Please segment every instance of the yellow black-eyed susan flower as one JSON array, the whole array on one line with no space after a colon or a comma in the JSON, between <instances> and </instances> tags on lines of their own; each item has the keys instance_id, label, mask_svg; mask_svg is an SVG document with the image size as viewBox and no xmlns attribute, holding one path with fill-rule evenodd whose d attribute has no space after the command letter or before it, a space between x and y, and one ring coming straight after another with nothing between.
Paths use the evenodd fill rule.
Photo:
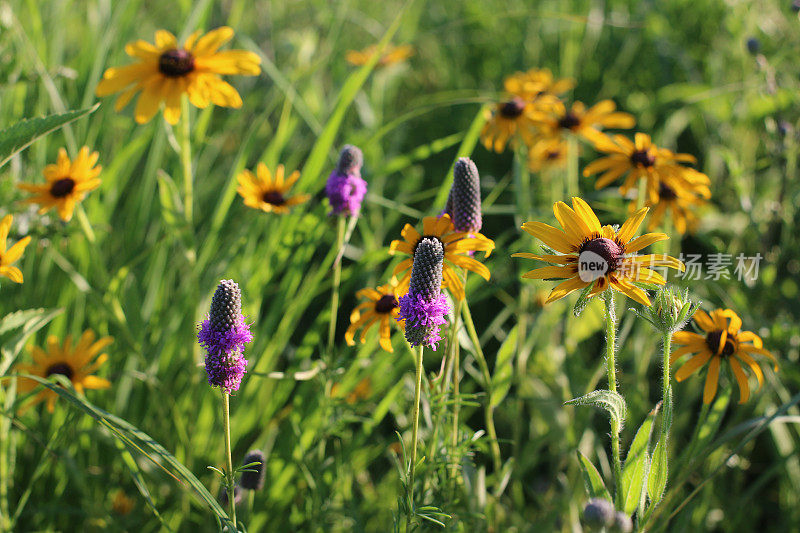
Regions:
<instances>
[{"instance_id":1,"label":"yellow black-eyed susan flower","mask_svg":"<svg viewBox=\"0 0 800 533\"><path fill-rule=\"evenodd\" d=\"M668 267L685 271L684 263L666 254L635 255L639 251L653 243L669 238L665 233L649 233L633 239L649 208L641 208L616 231L611 225L601 226L597 217L587 203L579 198L572 198L573 208L562 202L554 203L554 213L563 230L541 222L527 222L521 227L557 253L544 255L525 253L514 253L513 257L536 259L554 265L536 269L523 274L524 279L564 279L551 292L546 303L562 298L574 291L585 288L595 283L588 296L595 296L610 287L649 307L650 303L647 293L633 283L665 284L665 279L653 267Z\"/></svg>"},{"instance_id":2,"label":"yellow black-eyed susan flower","mask_svg":"<svg viewBox=\"0 0 800 533\"><path fill-rule=\"evenodd\" d=\"M741 365L746 365L755 374L760 388L763 383L763 373L759 365L752 356L757 355L766 357L775 363L774 368L777 372L777 361L774 355L764 349L762 339L751 331L741 331L742 321L736 313L729 309L716 309L709 314L699 309L693 315L694 322L705 332L705 335L684 331L674 333L672 339L675 344L681 346L670 355L672 364L688 353L692 355L675 373L676 381L682 381L709 362L709 366L704 388L703 403L710 404L717 392L720 368L723 362L728 362L737 381L740 392L739 404L748 401L750 393L748 378Z\"/></svg>"},{"instance_id":3,"label":"yellow black-eyed susan flower","mask_svg":"<svg viewBox=\"0 0 800 533\"><path fill-rule=\"evenodd\" d=\"M258 163L255 175L245 168L236 178L239 184L237 191L244 200L246 206L268 212L287 213L291 207L307 201L310 196L306 194L300 194L289 197L288 192L300 176L299 171L295 171L286 178L283 164L278 165L274 176L264 163Z\"/></svg>"},{"instance_id":4,"label":"yellow black-eyed susan flower","mask_svg":"<svg viewBox=\"0 0 800 533\"><path fill-rule=\"evenodd\" d=\"M567 78L563 79L555 79L550 69L531 69L525 72L518 72L508 77L504 81L504 87L506 92L512 95L518 96L528 101L534 101L543 95L547 94L555 96L559 95L571 89L575 86L575 81Z\"/></svg>"},{"instance_id":5,"label":"yellow black-eyed susan flower","mask_svg":"<svg viewBox=\"0 0 800 533\"><path fill-rule=\"evenodd\" d=\"M53 335L47 338L47 352L35 346L31 349L34 364L24 364L16 366L18 372L46 378L55 374L60 374L69 379L78 393L82 393L87 389L102 389L109 388L111 384L108 380L92 375L108 358L107 354L96 355L114 340L110 337L105 337L95 340L95 333L91 330L86 330L73 348L71 335L67 336L63 344L59 345L57 338ZM55 402L59 395L50 389L44 389L35 396L31 404L47 400L47 410L53 413ZM32 379L19 378L19 391L24 392L32 390L40 384Z\"/></svg>"},{"instance_id":6,"label":"yellow black-eyed susan flower","mask_svg":"<svg viewBox=\"0 0 800 533\"><path fill-rule=\"evenodd\" d=\"M602 152L609 154L596 160L585 167L583 175L588 176L602 172L595 184L596 189L602 188L628 174L620 189L620 194L625 195L641 179L645 179L651 204L655 204L658 182L670 178L675 184L690 178L699 187L703 187L703 197L710 197L708 186L710 182L705 175L691 168L684 166L678 163L696 163L695 158L689 154L677 153L654 145L649 135L637 132L633 142L623 135L602 136L597 139L595 147Z\"/></svg>"},{"instance_id":7,"label":"yellow black-eyed susan flower","mask_svg":"<svg viewBox=\"0 0 800 533\"><path fill-rule=\"evenodd\" d=\"M492 150L498 153L502 153L509 142L515 142L518 137L522 139L523 143L527 146L531 146L536 138L536 125L532 118L538 108L532 101L528 101L518 96L513 96L506 101L496 104L493 109L487 111L486 121L481 132L481 141L487 150Z\"/></svg>"},{"instance_id":8,"label":"yellow black-eyed susan flower","mask_svg":"<svg viewBox=\"0 0 800 533\"><path fill-rule=\"evenodd\" d=\"M405 44L397 46L390 45L386 47L378 62L379 66L386 66L402 62L410 58L414 54L414 50L412 46ZM360 51L354 50L349 50L346 52L345 59L349 64L356 66L364 66L377 51L377 45L371 45Z\"/></svg>"},{"instance_id":9,"label":"yellow black-eyed susan flower","mask_svg":"<svg viewBox=\"0 0 800 533\"><path fill-rule=\"evenodd\" d=\"M193 33L182 47L178 45L176 37L166 30L158 30L155 35L155 45L139 40L128 44L125 49L127 54L136 59L136 63L121 67L107 69L96 90L96 95L100 97L123 91L114 104L117 112L127 105L136 94L140 92L134 114L137 123L146 123L156 114L162 102L164 103L164 117L169 124L177 124L181 113L181 95L186 94L192 104L199 108L206 108L210 103L226 107L239 108L242 104L241 97L233 87L221 79L219 75L258 75L260 71L260 57L254 53L241 50L218 50L233 37L234 33L230 27L220 27L202 36L200 31Z\"/></svg>"},{"instance_id":10,"label":"yellow black-eyed susan flower","mask_svg":"<svg viewBox=\"0 0 800 533\"><path fill-rule=\"evenodd\" d=\"M28 236L23 238L9 248L6 247L7 243L7 239L13 219L12 215L6 215L0 222L0 276L6 277L16 283L23 283L23 275L19 268L12 266L22 255L32 237Z\"/></svg>"},{"instance_id":11,"label":"yellow black-eyed susan flower","mask_svg":"<svg viewBox=\"0 0 800 533\"><path fill-rule=\"evenodd\" d=\"M537 140L532 146L528 155L528 165L530 170L534 172L539 172L547 169L556 168L562 168L567 164L568 144L562 137L547 137Z\"/></svg>"},{"instance_id":12,"label":"yellow black-eyed susan flower","mask_svg":"<svg viewBox=\"0 0 800 533\"><path fill-rule=\"evenodd\" d=\"M451 265L459 266L476 273L488 281L490 277L489 269L481 263L469 256L471 252L483 251L488 258L494 248L494 242L478 232L456 232L449 215L438 217L424 217L423 222L423 231L421 235L411 224L406 224L401 233L403 240L393 240L390 246L390 254L402 253L411 256L398 263L393 272L394 277L405 272L399 281L396 291L397 296L403 296L408 292L414 255L418 244L425 238L433 238L441 242L444 248L443 282L442 287L450 291L454 298L461 300L465 297L463 283Z\"/></svg>"},{"instance_id":13,"label":"yellow black-eyed susan flower","mask_svg":"<svg viewBox=\"0 0 800 533\"><path fill-rule=\"evenodd\" d=\"M345 334L345 339L348 345L352 346L356 344L354 339L357 329L362 328L360 339L364 344L368 330L375 324L379 324L379 340L381 348L391 353L393 349L391 342L391 328L390 323L394 323L402 330L404 325L402 321L398 322L399 306L395 293L395 285L387 284L374 288L365 288L358 291L355 297L366 300L358 305L352 312L350 316L350 325Z\"/></svg>"},{"instance_id":14,"label":"yellow black-eyed susan flower","mask_svg":"<svg viewBox=\"0 0 800 533\"><path fill-rule=\"evenodd\" d=\"M61 219L65 222L71 220L76 204L82 201L88 193L97 188L101 182L99 177L102 167L96 164L99 157L98 151L90 153L88 147L82 147L74 161L70 160L64 147L60 149L56 164L47 165L43 172L46 183L41 185L24 183L18 184L18 188L35 194L24 202L39 204L39 213L42 214L55 207Z\"/></svg>"},{"instance_id":15,"label":"yellow black-eyed susan flower","mask_svg":"<svg viewBox=\"0 0 800 533\"><path fill-rule=\"evenodd\" d=\"M557 137L566 132L570 132L583 138L592 143L602 140L605 136L600 130L604 128L616 128L625 129L632 128L635 124L635 118L628 113L616 111L616 104L611 100L603 100L588 108L581 101L575 101L569 109L563 102L557 100L551 111L535 113L531 118L543 131L545 137Z\"/></svg>"},{"instance_id":16,"label":"yellow black-eyed susan flower","mask_svg":"<svg viewBox=\"0 0 800 533\"><path fill-rule=\"evenodd\" d=\"M705 204L710 195L707 175L686 168L687 172L682 172L680 179L669 176L649 186L653 189L648 190L647 199L645 205L653 209L652 216L648 225L648 230L653 230L659 225L669 211L673 226L678 233L682 234L695 231L698 221L693 209ZM633 202L630 206L635 207Z\"/></svg>"}]
</instances>

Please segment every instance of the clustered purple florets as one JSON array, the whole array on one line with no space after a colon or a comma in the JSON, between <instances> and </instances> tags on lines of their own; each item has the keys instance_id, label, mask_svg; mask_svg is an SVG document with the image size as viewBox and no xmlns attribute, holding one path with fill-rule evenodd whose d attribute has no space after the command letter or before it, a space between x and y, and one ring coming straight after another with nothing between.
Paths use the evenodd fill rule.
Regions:
<instances>
[{"instance_id":1,"label":"clustered purple florets","mask_svg":"<svg viewBox=\"0 0 800 533\"><path fill-rule=\"evenodd\" d=\"M409 342L415 346L420 344L429 345L435 352L438 343L441 339L439 326L446 324L445 316L449 313L450 309L445 294L440 294L435 300L428 300L424 295L414 295L409 293L399 299L399 320L405 320L406 331Z\"/></svg>"},{"instance_id":2,"label":"clustered purple florets","mask_svg":"<svg viewBox=\"0 0 800 533\"><path fill-rule=\"evenodd\" d=\"M361 178L361 168L363 164L363 155L360 149L352 145L345 145L342 150L336 168L330 175L327 181L325 189L331 208L331 215L349 215L354 216L358 215L363 200L367 191L367 182Z\"/></svg>"},{"instance_id":3,"label":"clustered purple florets","mask_svg":"<svg viewBox=\"0 0 800 533\"><path fill-rule=\"evenodd\" d=\"M207 351L205 365L209 384L220 388L228 394L239 389L248 362L243 355L245 347L253 338L248 325L241 313L241 292L237 284L232 280L222 280L215 291L208 317L201 324L198 333L198 341Z\"/></svg>"},{"instance_id":4,"label":"clustered purple florets","mask_svg":"<svg viewBox=\"0 0 800 533\"><path fill-rule=\"evenodd\" d=\"M367 183L359 175L354 173L342 174L335 170L330 175L326 184L325 190L331 207L331 215L357 215L360 211L362 201L367 191Z\"/></svg>"}]
</instances>

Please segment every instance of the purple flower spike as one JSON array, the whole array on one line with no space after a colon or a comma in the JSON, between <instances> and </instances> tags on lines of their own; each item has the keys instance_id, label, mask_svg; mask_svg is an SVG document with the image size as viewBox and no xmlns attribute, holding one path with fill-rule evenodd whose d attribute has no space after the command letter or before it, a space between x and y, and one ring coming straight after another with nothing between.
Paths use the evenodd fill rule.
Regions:
<instances>
[{"instance_id":1,"label":"purple flower spike","mask_svg":"<svg viewBox=\"0 0 800 533\"><path fill-rule=\"evenodd\" d=\"M458 159L454 167L454 180L448 197L447 212L451 216L456 230L460 232L479 232L482 226L481 198L480 189L480 180L478 170L474 162L470 158L463 157Z\"/></svg>"},{"instance_id":2,"label":"purple flower spike","mask_svg":"<svg viewBox=\"0 0 800 533\"><path fill-rule=\"evenodd\" d=\"M364 197L367 191L367 182L361 178L361 167L363 163L363 155L360 149L351 145L346 145L341 151L339 161L336 168L329 176L325 189L331 208L331 215L358 215Z\"/></svg>"},{"instance_id":3,"label":"purple flower spike","mask_svg":"<svg viewBox=\"0 0 800 533\"><path fill-rule=\"evenodd\" d=\"M209 385L220 387L228 394L239 389L248 362L243 355L244 348L253 338L248 325L241 313L241 292L237 284L232 280L221 280L212 298L211 308L207 319L202 322L198 334L198 341L207 351L205 364Z\"/></svg>"},{"instance_id":4,"label":"purple flower spike","mask_svg":"<svg viewBox=\"0 0 800 533\"><path fill-rule=\"evenodd\" d=\"M427 345L436 350L438 341L442 339L439 335L440 326L446 324L445 317L450 310L445 295L441 293L442 271L444 252L442 243L437 238L423 238L417 246L415 252L409 289L409 293L399 299L399 315L398 320L405 320L405 337L412 346Z\"/></svg>"}]
</instances>

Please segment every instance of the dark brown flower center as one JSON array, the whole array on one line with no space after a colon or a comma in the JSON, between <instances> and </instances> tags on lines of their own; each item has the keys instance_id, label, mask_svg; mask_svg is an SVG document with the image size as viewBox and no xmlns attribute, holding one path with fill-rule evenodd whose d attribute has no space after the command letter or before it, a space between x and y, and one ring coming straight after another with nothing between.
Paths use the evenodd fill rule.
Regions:
<instances>
[{"instance_id":1,"label":"dark brown flower center","mask_svg":"<svg viewBox=\"0 0 800 533\"><path fill-rule=\"evenodd\" d=\"M564 117L559 120L559 127L566 129L572 130L581 124L580 118L570 111L566 113Z\"/></svg>"},{"instance_id":2,"label":"dark brown flower center","mask_svg":"<svg viewBox=\"0 0 800 533\"><path fill-rule=\"evenodd\" d=\"M614 271L618 268L620 262L623 254L623 250L621 246L613 240L606 238L594 238L583 243L579 251L579 256L585 252L590 252L600 257L608 266L604 273L607 274Z\"/></svg>"},{"instance_id":3,"label":"dark brown flower center","mask_svg":"<svg viewBox=\"0 0 800 533\"><path fill-rule=\"evenodd\" d=\"M159 62L158 67L160 72L167 77L180 77L185 75L194 70L195 64L193 55L185 49L172 49L163 52L159 58Z\"/></svg>"},{"instance_id":4,"label":"dark brown flower center","mask_svg":"<svg viewBox=\"0 0 800 533\"><path fill-rule=\"evenodd\" d=\"M636 150L631 154L630 159L632 163L641 165L645 167L650 167L654 165L656 157L647 150Z\"/></svg>"},{"instance_id":5,"label":"dark brown flower center","mask_svg":"<svg viewBox=\"0 0 800 533\"><path fill-rule=\"evenodd\" d=\"M505 118L510 119L514 119L522 115L525 107L525 101L518 97L516 97L511 100L502 104L500 108L500 114Z\"/></svg>"},{"instance_id":6,"label":"dark brown flower center","mask_svg":"<svg viewBox=\"0 0 800 533\"><path fill-rule=\"evenodd\" d=\"M391 311L400 306L393 294L386 294L376 301L374 309L376 313L383 314L387 314L393 312Z\"/></svg>"},{"instance_id":7,"label":"dark brown flower center","mask_svg":"<svg viewBox=\"0 0 800 533\"><path fill-rule=\"evenodd\" d=\"M74 374L74 372L71 366L67 364L62 362L63 363L56 363L49 366L46 371L46 377L56 374L64 375L71 380Z\"/></svg>"},{"instance_id":8,"label":"dark brown flower center","mask_svg":"<svg viewBox=\"0 0 800 533\"><path fill-rule=\"evenodd\" d=\"M669 201L676 199L677 196L675 190L663 182L659 182L659 199Z\"/></svg>"},{"instance_id":9,"label":"dark brown flower center","mask_svg":"<svg viewBox=\"0 0 800 533\"><path fill-rule=\"evenodd\" d=\"M551 151L547 151L545 155L545 159L550 160L555 160L559 158L561 154L562 153L558 150L549 150Z\"/></svg>"},{"instance_id":10,"label":"dark brown flower center","mask_svg":"<svg viewBox=\"0 0 800 533\"><path fill-rule=\"evenodd\" d=\"M50 193L53 197L60 198L64 197L70 194L74 190L75 182L72 178L62 178L54 182L51 186Z\"/></svg>"},{"instance_id":11,"label":"dark brown flower center","mask_svg":"<svg viewBox=\"0 0 800 533\"><path fill-rule=\"evenodd\" d=\"M268 191L263 194L262 198L265 203L271 204L277 206L285 205L286 201L283 194L277 191Z\"/></svg>"},{"instance_id":12,"label":"dark brown flower center","mask_svg":"<svg viewBox=\"0 0 800 533\"><path fill-rule=\"evenodd\" d=\"M722 334L721 329L707 334L706 339L706 343L711 352L716 355L719 351ZM721 355L725 357L731 356L735 352L736 348L734 341L732 339L730 333L726 337L725 345L722 348Z\"/></svg>"}]
</instances>

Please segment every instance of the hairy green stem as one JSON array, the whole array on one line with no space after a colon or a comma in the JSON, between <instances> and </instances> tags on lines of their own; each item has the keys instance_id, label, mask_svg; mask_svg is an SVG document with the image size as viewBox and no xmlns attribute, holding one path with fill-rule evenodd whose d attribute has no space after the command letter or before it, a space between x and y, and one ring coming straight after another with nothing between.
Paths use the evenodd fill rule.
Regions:
<instances>
[{"instance_id":1,"label":"hairy green stem","mask_svg":"<svg viewBox=\"0 0 800 533\"><path fill-rule=\"evenodd\" d=\"M479 365L484 381L484 387L486 395L485 404L485 418L494 467L496 472L499 472L502 464L501 459L501 454L493 417L494 406L491 405L492 387L492 383L491 376L487 362L482 350L480 343L471 315L468 304L464 301L462 313L467 331L475 350L475 355Z\"/></svg>"},{"instance_id":2,"label":"hairy green stem","mask_svg":"<svg viewBox=\"0 0 800 533\"><path fill-rule=\"evenodd\" d=\"M337 229L337 240L336 245L337 255L333 267L333 279L331 299L330 319L329 324L327 349L328 357L331 353L333 348L337 321L339 298L339 291L341 279L341 270L342 248L344 245L346 225L346 218L343 216L338 216Z\"/></svg>"},{"instance_id":3,"label":"hairy green stem","mask_svg":"<svg viewBox=\"0 0 800 533\"><path fill-rule=\"evenodd\" d=\"M225 441L225 447L226 461L227 465L225 475L226 487L228 498L230 505L230 517L234 525L235 530L238 530L236 515L235 490L234 487L234 474L231 451L229 395L222 390L223 414L223 426Z\"/></svg>"},{"instance_id":4,"label":"hairy green stem","mask_svg":"<svg viewBox=\"0 0 800 533\"><path fill-rule=\"evenodd\" d=\"M415 350L416 362L415 393L414 404L412 414L412 445L410 459L408 481L408 507L406 525L406 531L410 531L411 522L414 512L414 494L415 472L417 457L417 445L419 422L419 418L423 364L423 345L419 345Z\"/></svg>"},{"instance_id":5,"label":"hairy green stem","mask_svg":"<svg viewBox=\"0 0 800 533\"><path fill-rule=\"evenodd\" d=\"M617 393L615 355L616 327L613 294L611 287L602 293L605 306L606 348L606 360L609 390ZM619 434L620 430L619 423L612 418L611 423L611 434L612 456L615 479L616 494L615 503L618 510L621 510L623 497L622 492L622 471L620 453L620 439Z\"/></svg>"},{"instance_id":6,"label":"hairy green stem","mask_svg":"<svg viewBox=\"0 0 800 533\"><path fill-rule=\"evenodd\" d=\"M190 134L190 112L188 96L183 95L182 102L181 117L179 131L180 153L180 157L182 168L184 192L184 212L187 223L191 226L193 218L193 184L192 161Z\"/></svg>"}]
</instances>

